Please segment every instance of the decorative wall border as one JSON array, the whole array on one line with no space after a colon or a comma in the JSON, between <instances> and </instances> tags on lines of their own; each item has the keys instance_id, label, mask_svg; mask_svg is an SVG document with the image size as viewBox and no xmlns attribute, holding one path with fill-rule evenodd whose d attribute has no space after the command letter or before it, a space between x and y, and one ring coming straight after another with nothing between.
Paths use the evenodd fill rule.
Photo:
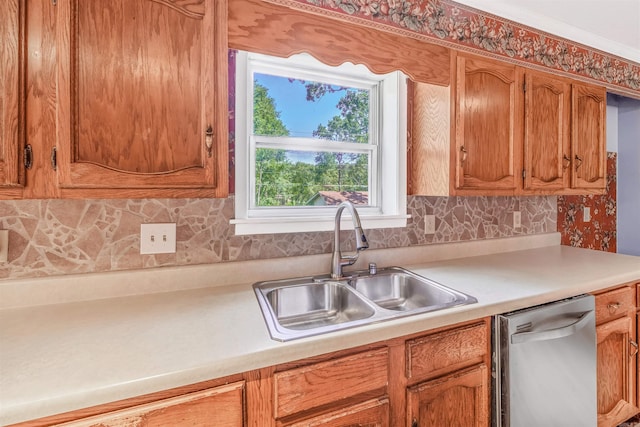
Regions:
<instances>
[{"instance_id":1,"label":"decorative wall border","mask_svg":"<svg viewBox=\"0 0 640 427\"><path fill-rule=\"evenodd\" d=\"M596 81L616 93L640 99L640 64L538 30L449 0L264 0L270 2L306 12L328 16L346 21L374 27L457 49L475 52L573 76L581 80Z\"/></svg>"}]
</instances>

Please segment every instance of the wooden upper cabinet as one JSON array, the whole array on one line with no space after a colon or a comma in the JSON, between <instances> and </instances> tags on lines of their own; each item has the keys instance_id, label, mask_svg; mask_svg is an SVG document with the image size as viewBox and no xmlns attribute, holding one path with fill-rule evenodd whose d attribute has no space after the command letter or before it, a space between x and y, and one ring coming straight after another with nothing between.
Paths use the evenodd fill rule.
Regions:
<instances>
[{"instance_id":1,"label":"wooden upper cabinet","mask_svg":"<svg viewBox=\"0 0 640 427\"><path fill-rule=\"evenodd\" d=\"M202 195L227 195L227 85L226 0L59 0L57 13L58 83L57 162L59 187L75 189L144 189L147 197L155 195L153 189L177 189L199 189Z\"/></svg>"},{"instance_id":2,"label":"wooden upper cabinet","mask_svg":"<svg viewBox=\"0 0 640 427\"><path fill-rule=\"evenodd\" d=\"M25 0L1 0L0 5L0 66L0 188L21 187L24 183L24 176L23 169L20 164L24 142L24 73L24 34Z\"/></svg>"},{"instance_id":3,"label":"wooden upper cabinet","mask_svg":"<svg viewBox=\"0 0 640 427\"><path fill-rule=\"evenodd\" d=\"M570 81L544 73L527 71L525 79L525 110L524 155L524 190L562 190L570 187L570 168L571 164L570 135L571 88Z\"/></svg>"},{"instance_id":4,"label":"wooden upper cabinet","mask_svg":"<svg viewBox=\"0 0 640 427\"><path fill-rule=\"evenodd\" d=\"M606 112L606 90L602 87L574 83L572 89L572 129L571 136L573 171L572 180L572 187L578 189L604 189L606 185L606 142L605 138Z\"/></svg>"},{"instance_id":5,"label":"wooden upper cabinet","mask_svg":"<svg viewBox=\"0 0 640 427\"><path fill-rule=\"evenodd\" d=\"M513 194L520 186L522 146L522 99L523 73L521 69L512 65L473 57L458 53L456 61L455 110L455 148L452 154L455 158L455 190L482 190L482 194Z\"/></svg>"}]
</instances>

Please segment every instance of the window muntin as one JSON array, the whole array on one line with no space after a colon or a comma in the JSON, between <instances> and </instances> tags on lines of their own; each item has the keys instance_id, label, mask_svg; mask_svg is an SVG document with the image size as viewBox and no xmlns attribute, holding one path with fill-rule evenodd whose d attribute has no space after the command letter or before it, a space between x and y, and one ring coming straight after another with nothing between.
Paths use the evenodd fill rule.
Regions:
<instances>
[{"instance_id":1,"label":"window muntin","mask_svg":"<svg viewBox=\"0 0 640 427\"><path fill-rule=\"evenodd\" d=\"M284 59L240 52L237 57L236 102L236 219L232 220L238 234L261 232L279 232L271 225L280 218L284 218L283 231L307 231L331 229L336 206L344 196L356 203L364 224L375 218L386 218L390 227L406 225L406 203L404 150L406 146L406 112L405 83L400 72L382 76L371 73L362 65L345 64L339 67L326 66L306 54ZM285 97L277 97L272 115L283 116L298 108L296 102L288 103L294 93L302 87L316 102L326 97L334 106L313 109L305 114L312 117L312 126L291 126L267 125L257 110L257 105L272 89L285 87ZM332 162L338 166L332 170L334 178L322 183L317 177ZM350 111L340 100L346 97L359 103L359 109ZM262 231L250 224L269 224L269 231ZM287 230L292 223L296 223L295 230ZM280 123L293 123L286 118ZM299 224L308 222L308 227Z\"/></svg>"}]
</instances>

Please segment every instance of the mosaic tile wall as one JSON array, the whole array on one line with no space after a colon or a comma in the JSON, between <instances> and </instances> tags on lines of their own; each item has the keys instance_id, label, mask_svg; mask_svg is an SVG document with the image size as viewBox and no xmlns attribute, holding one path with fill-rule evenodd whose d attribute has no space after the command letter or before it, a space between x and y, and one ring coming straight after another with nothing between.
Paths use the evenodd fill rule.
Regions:
<instances>
[{"instance_id":1,"label":"mosaic tile wall","mask_svg":"<svg viewBox=\"0 0 640 427\"><path fill-rule=\"evenodd\" d=\"M607 189L605 195L571 196L564 196L558 197L558 230L561 234L561 243L565 245L613 252L617 252L617 197L616 193L617 181L617 153L609 152L607 160ZM591 219L588 223L584 221L584 207L589 207Z\"/></svg>"},{"instance_id":2,"label":"mosaic tile wall","mask_svg":"<svg viewBox=\"0 0 640 427\"><path fill-rule=\"evenodd\" d=\"M15 278L134 269L161 266L188 265L326 253L332 251L332 236L331 232L235 236L229 221L234 215L234 198L221 199L80 200L36 200L0 201L0 229L9 229L9 254L7 263L0 264L0 278ZM406 228L369 230L367 235L371 248L390 248L544 233L556 231L557 205L556 196L534 197L468 197L462 198L408 197L408 212L412 216ZM177 254L139 255L139 225L146 222L177 222ZM436 215L436 234L424 235L424 217L427 213ZM516 209L522 212L522 228L514 230L511 213Z\"/></svg>"}]
</instances>

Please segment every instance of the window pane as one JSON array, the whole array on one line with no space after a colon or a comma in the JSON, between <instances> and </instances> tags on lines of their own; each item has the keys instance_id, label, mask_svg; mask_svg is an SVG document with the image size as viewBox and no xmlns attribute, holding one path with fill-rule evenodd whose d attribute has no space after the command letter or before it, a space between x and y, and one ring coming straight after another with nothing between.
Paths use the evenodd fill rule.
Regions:
<instances>
[{"instance_id":1,"label":"window pane","mask_svg":"<svg viewBox=\"0 0 640 427\"><path fill-rule=\"evenodd\" d=\"M369 143L370 94L369 90L314 81L297 79L254 72L254 135L302 137L309 138L320 138L335 141Z\"/></svg>"},{"instance_id":2,"label":"window pane","mask_svg":"<svg viewBox=\"0 0 640 427\"><path fill-rule=\"evenodd\" d=\"M336 205L345 200L349 200L358 205L368 205L369 177L369 155L337 152L314 152L283 150L267 148L257 148L255 168L255 207L278 206L317 206Z\"/></svg>"}]
</instances>

